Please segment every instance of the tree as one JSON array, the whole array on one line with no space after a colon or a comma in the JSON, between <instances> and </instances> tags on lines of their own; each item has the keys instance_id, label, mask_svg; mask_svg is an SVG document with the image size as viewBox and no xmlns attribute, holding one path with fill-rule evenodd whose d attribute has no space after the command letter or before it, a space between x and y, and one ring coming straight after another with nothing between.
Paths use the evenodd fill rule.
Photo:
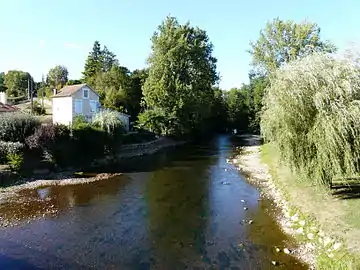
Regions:
<instances>
[{"instance_id":1,"label":"tree","mask_svg":"<svg viewBox=\"0 0 360 270\"><path fill-rule=\"evenodd\" d=\"M265 75L272 73L283 64L296 59L299 57L303 57L313 52L334 52L336 49L334 45L327 41L322 41L320 37L320 29L318 25L310 22L296 23L292 21L283 21L277 18L270 22L267 23L265 29L261 30L259 39L255 42L251 42L251 48L250 52L252 56L252 62L259 72Z\"/></svg>"},{"instance_id":2,"label":"tree","mask_svg":"<svg viewBox=\"0 0 360 270\"><path fill-rule=\"evenodd\" d=\"M72 85L81 84L84 82L81 80L74 79L76 80L71 79L67 81L66 85Z\"/></svg>"},{"instance_id":3,"label":"tree","mask_svg":"<svg viewBox=\"0 0 360 270\"><path fill-rule=\"evenodd\" d=\"M127 68L118 66L112 66L108 72L99 73L96 78L94 84L96 89L99 93L101 97L101 102L103 103L104 107L113 109L127 113L127 94L128 90L131 86L130 76L130 72Z\"/></svg>"},{"instance_id":4,"label":"tree","mask_svg":"<svg viewBox=\"0 0 360 270\"><path fill-rule=\"evenodd\" d=\"M216 71L216 64L217 60L212 55L213 47L205 31L198 28L192 27L188 22L184 25L180 25L175 17L167 17L159 27L157 32L152 36L152 51L148 60L149 68L149 75L143 88L144 101L146 108L145 115L150 117L141 117L141 119L146 119L146 123L141 123L145 126L154 126L161 127L161 133L171 135L189 135L203 130L204 126L205 120L209 118L211 113L209 105L213 99L213 94L212 87L218 80L218 75ZM151 123L151 121L160 121L164 121L161 124Z\"/></svg>"},{"instance_id":5,"label":"tree","mask_svg":"<svg viewBox=\"0 0 360 270\"><path fill-rule=\"evenodd\" d=\"M5 85L5 74L4 72L0 72L0 92L5 92L7 88Z\"/></svg>"},{"instance_id":6,"label":"tree","mask_svg":"<svg viewBox=\"0 0 360 270\"><path fill-rule=\"evenodd\" d=\"M136 119L141 110L141 101L143 97L142 90L143 87L148 76L148 70L146 69L142 69L140 70L135 70L131 73L130 77L131 81L131 86L128 90L127 96L128 98L128 113L131 115L132 119Z\"/></svg>"},{"instance_id":7,"label":"tree","mask_svg":"<svg viewBox=\"0 0 360 270\"><path fill-rule=\"evenodd\" d=\"M249 125L249 106L247 96L247 91L248 93L247 87L249 86L244 85L241 89L235 88L230 89L226 94L226 102L229 121L229 127L233 129L247 130Z\"/></svg>"},{"instance_id":8,"label":"tree","mask_svg":"<svg viewBox=\"0 0 360 270\"><path fill-rule=\"evenodd\" d=\"M66 67L64 66L58 65L51 69L50 69L47 75L46 81L49 86L53 88L51 89L60 89L67 83L68 79L68 71Z\"/></svg>"},{"instance_id":9,"label":"tree","mask_svg":"<svg viewBox=\"0 0 360 270\"><path fill-rule=\"evenodd\" d=\"M274 73L271 79L271 83L266 94L264 111L261 121L261 131L265 139L272 142L280 152L283 159L295 172L306 175L306 178L316 183L325 183L331 186L331 182L335 178L342 179L359 175L360 169L360 108L359 104L360 82L360 70L356 59L341 59L317 53L292 62Z\"/></svg>"},{"instance_id":10,"label":"tree","mask_svg":"<svg viewBox=\"0 0 360 270\"><path fill-rule=\"evenodd\" d=\"M28 83L28 79L32 85L34 83L32 78L30 74L27 72L15 70L10 70L5 76L4 81L5 85L7 88L6 92L9 97L16 97L27 96Z\"/></svg>"},{"instance_id":11,"label":"tree","mask_svg":"<svg viewBox=\"0 0 360 270\"><path fill-rule=\"evenodd\" d=\"M115 54L108 50L108 49L105 45L103 49L101 49L101 45L99 41L95 41L92 50L89 54L85 64L83 75L84 77L84 81L94 87L94 85L96 78L100 73L110 71L112 66L119 65Z\"/></svg>"}]
</instances>

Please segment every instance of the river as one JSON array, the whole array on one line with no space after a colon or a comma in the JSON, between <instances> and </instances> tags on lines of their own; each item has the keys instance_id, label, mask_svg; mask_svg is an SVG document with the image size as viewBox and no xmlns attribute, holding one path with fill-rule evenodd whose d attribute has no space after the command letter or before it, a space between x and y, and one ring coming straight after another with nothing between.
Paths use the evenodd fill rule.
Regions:
<instances>
[{"instance_id":1,"label":"river","mask_svg":"<svg viewBox=\"0 0 360 270\"><path fill-rule=\"evenodd\" d=\"M226 162L234 153L235 148L240 142L229 136L220 136L207 143L183 146L150 156L132 160L102 170L123 172L122 176L102 181L79 185L43 187L35 190L22 190L16 200L0 205L0 218L10 220L14 225L0 229L0 269L246 269L308 269L291 255L275 252L275 247L295 247L294 242L283 234L273 218L277 211L269 200L259 197L259 190L247 182L233 165ZM272 261L277 261L278 266L273 266Z\"/></svg>"}]
</instances>

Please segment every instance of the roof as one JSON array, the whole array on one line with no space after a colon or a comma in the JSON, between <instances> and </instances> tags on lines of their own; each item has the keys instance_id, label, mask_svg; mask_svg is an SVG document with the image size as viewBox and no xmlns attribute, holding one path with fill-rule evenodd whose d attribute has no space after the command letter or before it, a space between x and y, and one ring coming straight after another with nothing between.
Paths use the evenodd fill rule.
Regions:
<instances>
[{"instance_id":1,"label":"roof","mask_svg":"<svg viewBox=\"0 0 360 270\"><path fill-rule=\"evenodd\" d=\"M13 112L18 110L19 109L14 106L9 105L5 104L4 104L0 102L0 113L3 112Z\"/></svg>"},{"instance_id":2,"label":"roof","mask_svg":"<svg viewBox=\"0 0 360 270\"><path fill-rule=\"evenodd\" d=\"M99 96L100 95L89 86L90 85L84 84L78 84L74 85L65 86L61 89L60 89L58 94L54 95L53 98L60 97L67 97L71 96L75 93L81 89L85 86L86 86L90 89L97 95Z\"/></svg>"}]
</instances>

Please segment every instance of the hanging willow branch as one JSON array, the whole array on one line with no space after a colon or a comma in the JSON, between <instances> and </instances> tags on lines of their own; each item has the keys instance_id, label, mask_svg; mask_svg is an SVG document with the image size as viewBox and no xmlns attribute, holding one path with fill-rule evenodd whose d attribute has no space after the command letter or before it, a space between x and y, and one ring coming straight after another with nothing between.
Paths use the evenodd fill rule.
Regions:
<instances>
[{"instance_id":1,"label":"hanging willow branch","mask_svg":"<svg viewBox=\"0 0 360 270\"><path fill-rule=\"evenodd\" d=\"M282 158L293 169L300 173L305 173L307 177L316 183L331 184L332 179L336 177L344 178L350 176L358 175L359 171L360 145L360 73L356 58L337 58L323 54L314 54L292 62L278 70L271 79L271 83L264 100L265 105L262 113L261 130L265 139L274 143L280 151Z\"/></svg>"}]
</instances>

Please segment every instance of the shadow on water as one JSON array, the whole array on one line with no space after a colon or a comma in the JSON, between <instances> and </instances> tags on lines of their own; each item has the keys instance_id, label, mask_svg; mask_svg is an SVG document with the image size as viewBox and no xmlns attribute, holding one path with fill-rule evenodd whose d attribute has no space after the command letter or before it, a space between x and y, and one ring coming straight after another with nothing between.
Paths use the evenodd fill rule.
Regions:
<instances>
[{"instance_id":1,"label":"shadow on water","mask_svg":"<svg viewBox=\"0 0 360 270\"><path fill-rule=\"evenodd\" d=\"M13 202L0 205L0 219L17 221L18 225L0 229L0 269L21 269L22 265L27 269L47 269L56 264L57 268L72 269L248 269L272 269L271 261L281 262L277 269L308 269L290 255L274 252L275 246L294 248L294 243L284 235L272 217L275 210L269 201L260 199L258 190L246 182L233 165L226 162L239 142L236 138L221 136L207 143L185 146L141 159L133 159L132 163L115 165L102 170L127 172L122 176L102 181L79 185L44 187L40 189L21 191Z\"/></svg>"}]
</instances>

